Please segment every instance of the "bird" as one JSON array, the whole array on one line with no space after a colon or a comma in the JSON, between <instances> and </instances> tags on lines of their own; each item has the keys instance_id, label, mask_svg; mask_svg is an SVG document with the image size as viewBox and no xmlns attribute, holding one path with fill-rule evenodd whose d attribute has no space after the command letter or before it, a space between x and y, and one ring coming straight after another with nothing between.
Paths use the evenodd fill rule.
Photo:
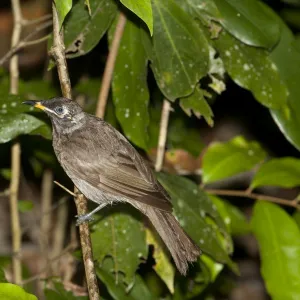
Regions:
<instances>
[{"instance_id":1,"label":"bird","mask_svg":"<svg viewBox=\"0 0 300 300\"><path fill-rule=\"evenodd\" d=\"M86 113L76 101L62 97L36 101L28 100L23 103L42 110L49 116L52 124L53 147L59 163L77 188L86 198L98 204L94 210L84 215L78 216L77 225L91 220L93 214L108 205L123 202L131 204L148 218L169 250L177 268L181 274L186 275L189 264L197 260L201 252L199 248L183 229L172 213L172 207L170 196L156 178L150 166L124 136L117 130L104 120L93 115Z\"/></svg>"}]
</instances>

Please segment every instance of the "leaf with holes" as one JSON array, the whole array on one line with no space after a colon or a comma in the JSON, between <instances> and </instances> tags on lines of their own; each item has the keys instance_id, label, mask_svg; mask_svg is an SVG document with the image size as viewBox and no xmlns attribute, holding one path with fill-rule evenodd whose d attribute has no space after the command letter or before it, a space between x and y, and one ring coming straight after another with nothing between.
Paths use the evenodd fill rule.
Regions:
<instances>
[{"instance_id":1,"label":"leaf with holes","mask_svg":"<svg viewBox=\"0 0 300 300\"><path fill-rule=\"evenodd\" d=\"M202 251L211 257L216 261L227 264L235 271L235 267L228 255L232 252L232 242L230 236L227 231L226 225L220 216L215 205L211 201L207 195L193 182L185 178L179 176L169 175L163 173L159 173L158 178L160 182L167 191L171 197L174 208L174 212L181 225L191 237L199 246ZM220 241L219 237L220 233L224 236L224 245Z\"/></svg>"},{"instance_id":2,"label":"leaf with holes","mask_svg":"<svg viewBox=\"0 0 300 300\"><path fill-rule=\"evenodd\" d=\"M203 157L203 163L202 168L203 174L202 179L205 184L213 182L233 176L243 172L250 171L255 166L261 162L266 158L266 153L257 142L250 142L246 140L241 136L238 136L228 142L224 143L217 142L210 145Z\"/></svg>"},{"instance_id":3,"label":"leaf with holes","mask_svg":"<svg viewBox=\"0 0 300 300\"><path fill-rule=\"evenodd\" d=\"M157 0L153 0L152 4L154 20L154 31L152 40L153 48L151 56L152 62L151 66L158 85L163 93L168 99L173 101L177 98L188 96L193 92L198 81L207 74L209 66L209 58L208 43L204 35L194 20L172 0L167 0L163 1Z\"/></svg>"},{"instance_id":4,"label":"leaf with holes","mask_svg":"<svg viewBox=\"0 0 300 300\"><path fill-rule=\"evenodd\" d=\"M120 210L116 211L108 215L106 208L101 211L103 218L92 227L92 232L91 236L93 247L94 256L101 264L106 256L111 256L114 263L113 270L108 270L117 273L121 272L121 273L125 274L124 280L127 284L134 282L134 275L142 258L147 258L147 247L144 228L142 223L137 219L140 217L135 210L127 205L119 205ZM132 215L128 213L125 212L132 212Z\"/></svg>"},{"instance_id":5,"label":"leaf with holes","mask_svg":"<svg viewBox=\"0 0 300 300\"><path fill-rule=\"evenodd\" d=\"M128 19L126 23L122 39L120 45L116 61L112 83L113 96L113 100L115 107L117 117L126 136L134 143L138 146L144 149L148 149L148 134L147 130L149 123L149 115L148 111L149 93L147 83L147 63L148 61L146 53L143 47L141 47L141 34L139 25ZM109 33L110 38L109 39L111 42L115 26L112 27Z\"/></svg>"},{"instance_id":6,"label":"leaf with holes","mask_svg":"<svg viewBox=\"0 0 300 300\"><path fill-rule=\"evenodd\" d=\"M72 58L77 57L85 54L92 50L97 44L106 32L111 24L116 15L117 6L114 0L89 0L92 15L90 16L85 4L85 0L80 0L75 3L65 23L64 30L64 39L66 50L66 58Z\"/></svg>"},{"instance_id":7,"label":"leaf with holes","mask_svg":"<svg viewBox=\"0 0 300 300\"><path fill-rule=\"evenodd\" d=\"M235 83L242 87L251 91L256 99L266 107L274 109L280 109L285 107L288 93L287 89L280 76L277 66L273 63L268 54L265 50L245 45L223 30L218 39L213 42L223 61L226 70Z\"/></svg>"},{"instance_id":8,"label":"leaf with holes","mask_svg":"<svg viewBox=\"0 0 300 300\"><path fill-rule=\"evenodd\" d=\"M300 284L299 280L300 274L300 265L297 263L300 259L300 231L294 219L290 216L281 208L277 205L265 202L257 202L255 206L251 224L254 234L258 241L261 257L261 272L265 282L268 291L274 300L279 300L283 299L287 300L298 299L300 292Z\"/></svg>"},{"instance_id":9,"label":"leaf with holes","mask_svg":"<svg viewBox=\"0 0 300 300\"><path fill-rule=\"evenodd\" d=\"M151 0L120 0L122 4L134 13L141 19L143 20L148 27L151 35L153 34L153 16L152 11Z\"/></svg>"}]
</instances>

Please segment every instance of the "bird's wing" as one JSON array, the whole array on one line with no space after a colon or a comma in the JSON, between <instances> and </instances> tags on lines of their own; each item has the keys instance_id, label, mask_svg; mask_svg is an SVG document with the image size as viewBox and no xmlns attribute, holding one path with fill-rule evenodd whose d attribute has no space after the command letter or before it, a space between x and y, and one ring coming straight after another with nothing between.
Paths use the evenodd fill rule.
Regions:
<instances>
[{"instance_id":1,"label":"bird's wing","mask_svg":"<svg viewBox=\"0 0 300 300\"><path fill-rule=\"evenodd\" d=\"M60 159L63 166L70 177L74 180L74 177L91 185L106 193L127 198L153 206L166 211L172 211L172 206L167 193L155 178L151 169L137 152L125 138L117 131L113 127L99 119L94 118L92 124L87 124L83 131L80 131L76 137L77 142L72 138L69 145L71 153L67 153ZM102 124L95 124L95 119Z\"/></svg>"}]
</instances>

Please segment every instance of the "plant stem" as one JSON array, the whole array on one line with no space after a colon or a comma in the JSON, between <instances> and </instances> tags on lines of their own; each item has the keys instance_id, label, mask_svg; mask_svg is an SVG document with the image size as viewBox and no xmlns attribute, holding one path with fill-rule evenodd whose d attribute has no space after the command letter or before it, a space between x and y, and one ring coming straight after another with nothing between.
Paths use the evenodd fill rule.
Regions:
<instances>
[{"instance_id":1,"label":"plant stem","mask_svg":"<svg viewBox=\"0 0 300 300\"><path fill-rule=\"evenodd\" d=\"M229 190L215 189L205 189L206 192L210 194L224 196L243 197L252 199L257 200L266 201L275 203L296 208L296 209L300 209L300 206L295 201L276 197L260 194L254 193L250 193L246 191Z\"/></svg>"},{"instance_id":2,"label":"plant stem","mask_svg":"<svg viewBox=\"0 0 300 300\"><path fill-rule=\"evenodd\" d=\"M57 11L54 2L52 3L53 19L53 46L51 52L56 62L60 84L63 96L70 99L72 98L70 80L68 72L65 54L65 48L63 40L63 34L60 30ZM89 296L90 300L99 300L100 298L99 290L98 286L93 257L90 234L88 222L87 224L86 222L79 225L79 231L84 265ZM76 195L75 200L78 215L84 215L88 212L87 205L87 200L82 194L78 194L78 190L75 188Z\"/></svg>"},{"instance_id":3,"label":"plant stem","mask_svg":"<svg viewBox=\"0 0 300 300\"><path fill-rule=\"evenodd\" d=\"M112 78L113 73L116 59L119 47L124 30L126 22L126 17L121 11L118 21L114 35L112 43L107 60L102 80L101 88L99 94L98 98L98 102L96 112L96 116L101 117L99 118L104 118L105 111Z\"/></svg>"},{"instance_id":4,"label":"plant stem","mask_svg":"<svg viewBox=\"0 0 300 300\"><path fill-rule=\"evenodd\" d=\"M166 142L167 138L167 132L168 126L169 116L171 109L171 105L169 101L165 99L163 102L163 106L161 116L160 126L159 137L157 153L155 166L155 170L158 172L161 171L163 164L165 149Z\"/></svg>"},{"instance_id":5,"label":"plant stem","mask_svg":"<svg viewBox=\"0 0 300 300\"><path fill-rule=\"evenodd\" d=\"M20 251L21 247L21 232L19 216L18 205L19 184L20 176L20 145L18 142L14 142L11 149L11 168L12 174L10 184L10 203L11 215L12 237L13 263L13 280L15 284L21 285L22 279L22 272ZM21 27L22 18L20 4L19 0L11 0L12 9L14 21L14 25L13 29L11 45L12 48L16 46L19 42L21 34L22 26ZM9 67L10 71L10 93L16 95L18 92L19 79L18 56L16 55L11 58Z\"/></svg>"}]
</instances>

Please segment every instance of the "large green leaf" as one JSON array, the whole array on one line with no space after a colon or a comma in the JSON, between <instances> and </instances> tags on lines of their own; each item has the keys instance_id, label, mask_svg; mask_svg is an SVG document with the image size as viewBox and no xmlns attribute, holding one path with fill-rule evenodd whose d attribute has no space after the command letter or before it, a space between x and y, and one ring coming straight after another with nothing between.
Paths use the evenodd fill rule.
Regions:
<instances>
[{"instance_id":1,"label":"large green leaf","mask_svg":"<svg viewBox=\"0 0 300 300\"><path fill-rule=\"evenodd\" d=\"M85 6L85 0L80 0L75 3L65 23L64 30L64 38L66 49L66 54L67 58L72 58L86 54L94 48L105 33L109 27L115 16L117 11L117 6L114 0L90 0L91 16Z\"/></svg>"},{"instance_id":2,"label":"large green leaf","mask_svg":"<svg viewBox=\"0 0 300 300\"><path fill-rule=\"evenodd\" d=\"M9 283L0 283L0 299L11 300L37 300L37 297L33 295L28 293L23 289L17 285L16 285Z\"/></svg>"},{"instance_id":3,"label":"large green leaf","mask_svg":"<svg viewBox=\"0 0 300 300\"><path fill-rule=\"evenodd\" d=\"M113 271L117 277L119 272L120 272L125 274L124 281L130 283L134 281L134 275L142 258L147 258L147 246L143 224L131 215L124 212L115 211L111 214L103 218L92 227L93 231L91 235L93 246L94 257L101 263L106 256L112 256L114 264L113 269L108 271ZM122 211L131 208L126 205Z\"/></svg>"},{"instance_id":4,"label":"large green leaf","mask_svg":"<svg viewBox=\"0 0 300 300\"><path fill-rule=\"evenodd\" d=\"M36 117L27 113L33 111L33 107L29 107L22 104L23 99L19 96L10 95L1 93L0 98L0 143L5 143L15 138L21 134L36 134L44 136L46 138L51 138L51 131L48 125Z\"/></svg>"},{"instance_id":5,"label":"large green leaf","mask_svg":"<svg viewBox=\"0 0 300 300\"><path fill-rule=\"evenodd\" d=\"M286 157L284 158L274 159L270 160L262 165L256 173L252 181L251 186L252 189L262 186L278 186L286 188L291 188L300 185L300 160L292 157Z\"/></svg>"},{"instance_id":6,"label":"large green leaf","mask_svg":"<svg viewBox=\"0 0 300 300\"><path fill-rule=\"evenodd\" d=\"M267 289L273 300L281 300L298 299L300 294L300 284L299 280L300 274L300 245L300 232L298 227L294 220L282 209L278 206L274 204L263 202L257 202L254 208L254 212L251 224L255 235L259 243L261 258L261 272L266 284Z\"/></svg>"},{"instance_id":7,"label":"large green leaf","mask_svg":"<svg viewBox=\"0 0 300 300\"><path fill-rule=\"evenodd\" d=\"M222 217L224 221L225 225L226 224L231 235L241 235L248 234L250 231L250 226L246 219L245 215L236 207L228 202L216 196L210 195L209 197L216 206L219 213Z\"/></svg>"},{"instance_id":8,"label":"large green leaf","mask_svg":"<svg viewBox=\"0 0 300 300\"><path fill-rule=\"evenodd\" d=\"M280 30L279 25L276 19L261 3L260 1L254 0L214 0L215 3L221 15L219 20L224 27L233 35L242 42L249 45L268 48L273 47L278 41L280 37Z\"/></svg>"},{"instance_id":9,"label":"large green leaf","mask_svg":"<svg viewBox=\"0 0 300 300\"><path fill-rule=\"evenodd\" d=\"M152 1L154 19L153 50L151 58L152 62L151 66L158 84L165 97L172 101L180 97L184 97L189 95L194 91L197 81L208 73L209 63L208 43L205 37L193 19L172 0L167 0L163 1L157 0Z\"/></svg>"},{"instance_id":10,"label":"large green leaf","mask_svg":"<svg viewBox=\"0 0 300 300\"><path fill-rule=\"evenodd\" d=\"M280 74L288 88L289 94L287 100L288 109L282 110L271 110L272 116L279 128L290 142L300 151L300 130L299 132L300 124L300 87L299 83L300 73L300 52L295 48L294 43L295 39L290 29L278 18L281 24L282 33L280 42L271 54L271 58L279 69Z\"/></svg>"},{"instance_id":11,"label":"large green leaf","mask_svg":"<svg viewBox=\"0 0 300 300\"><path fill-rule=\"evenodd\" d=\"M180 223L187 232L199 246L202 251L210 256L215 260L219 262L226 263L230 266L234 267L228 255L232 250L232 245L230 237L227 232L226 225L218 213L216 208L206 194L193 182L183 177L159 173L158 178L171 197L175 215ZM221 244L218 236L221 232L225 239L225 246ZM213 219L213 223L209 221Z\"/></svg>"},{"instance_id":12,"label":"large green leaf","mask_svg":"<svg viewBox=\"0 0 300 300\"><path fill-rule=\"evenodd\" d=\"M218 142L214 143L208 148L203 157L203 162L202 169L203 173L202 180L205 184L217 181L229 177L233 176L246 171L250 171L252 168L265 159L266 153L257 142L250 142L246 140L241 135L225 143Z\"/></svg>"},{"instance_id":13,"label":"large green leaf","mask_svg":"<svg viewBox=\"0 0 300 300\"><path fill-rule=\"evenodd\" d=\"M125 6L134 13L146 23L149 29L151 36L153 33L153 16L152 11L151 0L120 0L123 5Z\"/></svg>"},{"instance_id":14,"label":"large green leaf","mask_svg":"<svg viewBox=\"0 0 300 300\"><path fill-rule=\"evenodd\" d=\"M72 7L72 0L54 0L58 15L59 22L59 26L61 27L64 20L67 14L68 14Z\"/></svg>"},{"instance_id":15,"label":"large green leaf","mask_svg":"<svg viewBox=\"0 0 300 300\"><path fill-rule=\"evenodd\" d=\"M113 99L116 111L116 115L126 136L134 143L138 146L146 150L148 146L148 135L147 130L149 123L148 105L149 99L149 93L147 83L147 56L143 47L141 47L141 34L139 26L134 22L128 19L124 31L117 57L114 72L112 84L113 92ZM113 29L110 33L110 37L113 33Z\"/></svg>"},{"instance_id":16,"label":"large green leaf","mask_svg":"<svg viewBox=\"0 0 300 300\"><path fill-rule=\"evenodd\" d=\"M285 85L282 81L278 70L276 66L269 57L267 51L257 48L245 45L235 38L223 30L217 39L214 40L214 44L220 55L224 63L226 69L232 79L240 86L251 91L256 99L262 104L269 108L278 109L285 107L287 96L287 90Z\"/></svg>"}]
</instances>

